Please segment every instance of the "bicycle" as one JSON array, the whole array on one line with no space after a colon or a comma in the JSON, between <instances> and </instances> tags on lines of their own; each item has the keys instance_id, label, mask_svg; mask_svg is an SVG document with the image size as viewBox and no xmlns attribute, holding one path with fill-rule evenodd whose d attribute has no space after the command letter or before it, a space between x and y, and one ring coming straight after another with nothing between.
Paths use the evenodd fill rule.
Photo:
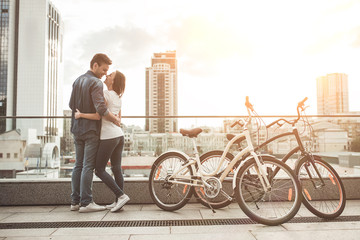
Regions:
<instances>
[{"instance_id":1,"label":"bicycle","mask_svg":"<svg viewBox=\"0 0 360 240\"><path fill-rule=\"evenodd\" d=\"M174 211L183 207L190 199L195 188L201 188L207 199L213 199L220 195L224 195L230 202L234 198L230 196L222 189L222 184L230 172L234 172L232 175L232 186L236 193L236 199L240 207L247 216L256 222L268 225L276 225L281 224L293 218L300 208L302 195L301 194L301 188L298 180L291 168L284 163L269 155L265 156L260 156L255 153L247 126L251 118L246 120L236 121L233 125L240 124L244 127L244 131L233 138L227 145L222 155L220 160L213 171L208 171L201 163L195 139L203 130L199 128L188 130L180 129L181 134L192 139L194 156L189 156L181 151L173 151L167 152L158 157L152 166L149 178L149 189L151 197L157 206L162 209L168 211ZM231 145L239 139L245 139L248 145L227 164L225 159L228 154ZM246 159L241 159L245 154L249 154ZM215 212L209 201L209 207ZM277 174L273 175L275 170L277 170ZM235 165L239 166L234 171ZM222 169L225 163L225 169Z\"/></svg>"},{"instance_id":2,"label":"bicycle","mask_svg":"<svg viewBox=\"0 0 360 240\"><path fill-rule=\"evenodd\" d=\"M300 152L300 156L296 162L294 171L298 177L302 187L303 203L309 211L319 217L327 219L332 219L337 217L344 211L346 200L345 189L341 179L333 167L325 161L319 156L313 154L305 148L296 125L300 119L311 128L311 126L306 116L304 104L307 99L307 98L298 103L297 110L298 117L291 121L281 118L267 125L265 129L268 129L276 124L280 127L286 123L292 125L292 131L277 135L269 139L255 148L255 151L258 151L270 143L280 138L288 136L294 136L298 145L283 157L281 161L285 163L296 153ZM221 152L217 151L211 151L203 155L203 162L209 161L214 162L219 162ZM225 207L232 202L228 199L216 199L210 203L213 208ZM245 104L249 112L258 117L252 105L249 101L247 96ZM209 205L209 201L205 202L202 192L196 191L197 199L204 205ZM227 138L231 139L235 136L228 133ZM234 192L230 193L230 189L226 194L233 196ZM230 154L228 162L232 160Z\"/></svg>"}]
</instances>

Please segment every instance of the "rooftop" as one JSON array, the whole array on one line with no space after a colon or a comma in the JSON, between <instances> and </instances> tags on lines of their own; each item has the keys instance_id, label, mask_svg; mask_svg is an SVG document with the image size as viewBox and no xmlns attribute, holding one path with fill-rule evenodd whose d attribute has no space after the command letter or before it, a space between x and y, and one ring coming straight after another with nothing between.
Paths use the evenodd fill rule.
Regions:
<instances>
[{"instance_id":1,"label":"rooftop","mask_svg":"<svg viewBox=\"0 0 360 240\"><path fill-rule=\"evenodd\" d=\"M35 239L106 239L129 240L152 239L160 240L179 239L183 240L190 239L237 239L248 240L275 239L279 240L286 239L312 239L315 235L317 240L346 239L357 239L360 234L360 200L348 200L343 215L332 221L325 221L316 217L302 206L297 215L292 221L278 226L267 226L251 222L235 202L228 207L217 210L215 214L210 210L197 203L190 203L180 210L173 212L167 212L160 209L155 204L129 204L124 206L123 210L113 213L106 211L87 213L71 212L68 205L24 206L0 206L0 240Z\"/></svg>"}]
</instances>

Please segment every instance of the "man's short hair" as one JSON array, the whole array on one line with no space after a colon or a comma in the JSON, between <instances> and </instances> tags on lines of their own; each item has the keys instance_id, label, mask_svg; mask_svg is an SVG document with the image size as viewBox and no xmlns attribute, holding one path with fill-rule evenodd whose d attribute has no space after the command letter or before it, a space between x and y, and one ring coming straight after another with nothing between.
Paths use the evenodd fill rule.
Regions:
<instances>
[{"instance_id":1,"label":"man's short hair","mask_svg":"<svg viewBox=\"0 0 360 240\"><path fill-rule=\"evenodd\" d=\"M106 55L101 53L97 53L99 54L95 54L90 63L90 68L91 70L95 62L96 63L100 66L103 64L111 65L112 63L111 59Z\"/></svg>"}]
</instances>

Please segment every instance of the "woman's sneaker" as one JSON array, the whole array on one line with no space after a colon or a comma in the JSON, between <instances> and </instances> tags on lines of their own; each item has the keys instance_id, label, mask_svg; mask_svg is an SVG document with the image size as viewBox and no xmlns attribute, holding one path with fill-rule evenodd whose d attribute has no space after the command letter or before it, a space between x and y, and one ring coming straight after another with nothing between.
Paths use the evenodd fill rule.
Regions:
<instances>
[{"instance_id":1,"label":"woman's sneaker","mask_svg":"<svg viewBox=\"0 0 360 240\"><path fill-rule=\"evenodd\" d=\"M73 205L71 204L70 210L73 211L78 211L80 207L80 205L78 204Z\"/></svg>"},{"instance_id":2,"label":"woman's sneaker","mask_svg":"<svg viewBox=\"0 0 360 240\"><path fill-rule=\"evenodd\" d=\"M115 212L122 208L130 199L128 196L129 195L124 194L123 195L119 197L115 207L114 206L111 210L111 212Z\"/></svg>"},{"instance_id":3,"label":"woman's sneaker","mask_svg":"<svg viewBox=\"0 0 360 240\"><path fill-rule=\"evenodd\" d=\"M84 207L80 207L79 211L80 213L93 212L106 210L107 209L103 206L100 206L93 202L91 202L91 203Z\"/></svg>"},{"instance_id":4,"label":"woman's sneaker","mask_svg":"<svg viewBox=\"0 0 360 240\"><path fill-rule=\"evenodd\" d=\"M104 206L107 208L105 209L111 209L115 207L116 206L116 202L112 202L114 203Z\"/></svg>"}]
</instances>

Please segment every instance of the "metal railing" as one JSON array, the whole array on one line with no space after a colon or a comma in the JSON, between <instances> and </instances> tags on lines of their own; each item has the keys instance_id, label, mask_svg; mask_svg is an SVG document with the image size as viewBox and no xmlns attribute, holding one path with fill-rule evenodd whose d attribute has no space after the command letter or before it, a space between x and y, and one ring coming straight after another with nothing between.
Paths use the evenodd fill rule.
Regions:
<instances>
[{"instance_id":1,"label":"metal railing","mask_svg":"<svg viewBox=\"0 0 360 240\"><path fill-rule=\"evenodd\" d=\"M14 178L18 179L37 178L55 178L70 177L75 158L73 141L70 131L70 116L0 116L0 125L5 124L7 129L0 134L0 178ZM201 154L213 150L223 149L227 143L226 135L229 131L229 123L232 119L243 118L248 116L222 116L210 115L208 116L122 116L124 125L125 139L123 162L123 168L125 176L147 176L151 165L158 155L166 151L175 149L191 154L192 146L190 141L178 133L179 128L203 127L204 131L197 139ZM341 175L359 175L360 169L360 155L353 151L351 144L358 140L360 136L360 115L352 114L343 114L339 115L310 115L306 116L314 123L324 121L329 122L338 127L337 131L325 128L317 133L315 140L319 148L314 150L322 155L327 161L331 162ZM178 128L172 131L164 132L144 131L145 119L176 119L178 123ZM265 149L272 154L279 156L288 150L287 146L292 144L291 138L270 147L273 149ZM296 118L296 115L261 115L266 121L279 118ZM264 136L259 131L256 140L261 141ZM9 131L11 124L16 124L15 130ZM49 119L53 119L51 127L47 125ZM138 123L141 119L140 126L132 126L134 122Z\"/></svg>"}]
</instances>

